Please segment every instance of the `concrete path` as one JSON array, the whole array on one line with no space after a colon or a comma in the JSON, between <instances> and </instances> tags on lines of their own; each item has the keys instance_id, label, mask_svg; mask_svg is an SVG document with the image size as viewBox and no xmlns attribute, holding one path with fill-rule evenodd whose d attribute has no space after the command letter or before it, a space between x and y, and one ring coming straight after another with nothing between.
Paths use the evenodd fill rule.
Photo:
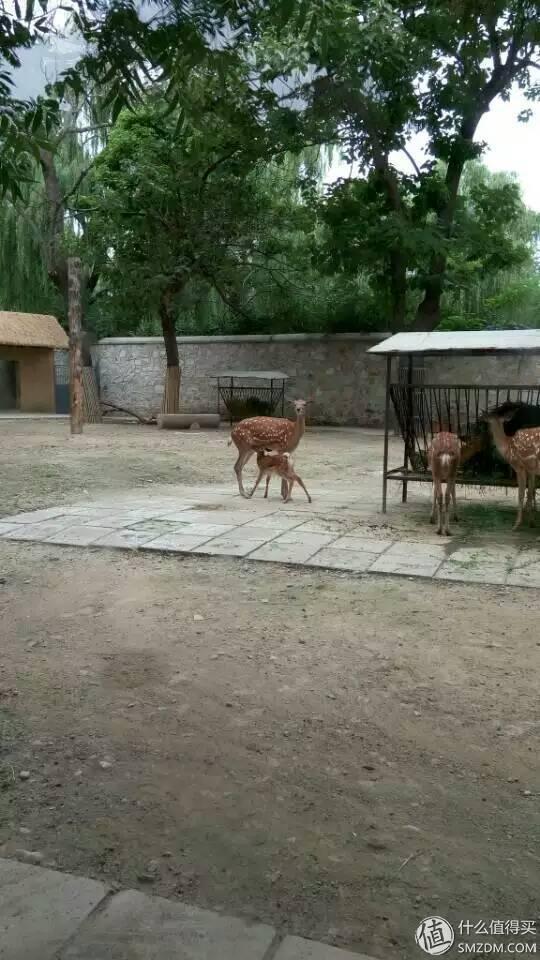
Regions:
<instances>
[{"instance_id":1,"label":"concrete path","mask_svg":"<svg viewBox=\"0 0 540 960\"><path fill-rule=\"evenodd\" d=\"M0 420L17 421L24 420L28 421L43 420L62 420L66 421L70 419L68 415L64 414L44 413L23 413L19 411L0 411Z\"/></svg>"},{"instance_id":2,"label":"concrete path","mask_svg":"<svg viewBox=\"0 0 540 960\"><path fill-rule=\"evenodd\" d=\"M437 537L428 523L421 535L392 539L380 535L380 528L365 523L374 510L357 489L313 490L314 504L299 500L283 505L275 492L273 498L246 500L233 493L230 487L179 487L177 493L154 495L136 490L69 507L57 507L0 519L0 538L56 544L243 557L247 559L321 567L346 571L393 574L488 584L540 587L540 549L530 545L473 545L463 541Z\"/></svg>"},{"instance_id":3,"label":"concrete path","mask_svg":"<svg viewBox=\"0 0 540 960\"><path fill-rule=\"evenodd\" d=\"M437 537L428 523L420 534L393 539L381 535L379 526L367 523L373 516L373 504L367 503L359 488L313 489L313 505L299 499L285 506L276 493L268 499L243 499L226 487L179 487L177 492L153 494L135 490L68 507L57 507L0 519L0 538L55 544L242 557L251 560L286 563L356 572L380 573L502 585L540 587L540 546L500 544L476 545L455 539Z\"/></svg>"},{"instance_id":4,"label":"concrete path","mask_svg":"<svg viewBox=\"0 0 540 960\"><path fill-rule=\"evenodd\" d=\"M283 960L371 960L368 957L300 938L280 935L269 925L255 924L177 902L146 896L136 891L125 891L114 894L104 885L95 881L0 858L0 960L143 960Z\"/></svg>"}]
</instances>

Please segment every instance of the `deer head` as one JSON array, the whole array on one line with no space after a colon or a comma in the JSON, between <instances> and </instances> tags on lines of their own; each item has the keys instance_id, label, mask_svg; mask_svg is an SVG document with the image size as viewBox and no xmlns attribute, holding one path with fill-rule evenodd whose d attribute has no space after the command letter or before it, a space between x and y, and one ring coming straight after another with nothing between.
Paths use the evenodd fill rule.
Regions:
<instances>
[{"instance_id":1,"label":"deer head","mask_svg":"<svg viewBox=\"0 0 540 960\"><path fill-rule=\"evenodd\" d=\"M289 402L293 404L297 417L305 416L307 404L308 405L313 402L312 398L306 399L295 399L287 398Z\"/></svg>"}]
</instances>

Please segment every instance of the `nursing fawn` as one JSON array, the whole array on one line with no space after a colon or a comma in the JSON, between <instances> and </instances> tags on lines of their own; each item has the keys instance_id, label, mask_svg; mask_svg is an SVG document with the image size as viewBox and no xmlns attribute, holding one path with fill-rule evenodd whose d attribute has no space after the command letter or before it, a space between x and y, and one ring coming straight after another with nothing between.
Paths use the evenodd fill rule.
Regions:
<instances>
[{"instance_id":1,"label":"nursing fawn","mask_svg":"<svg viewBox=\"0 0 540 960\"><path fill-rule=\"evenodd\" d=\"M308 501L312 502L309 492L299 475L295 471L292 457L289 453L266 449L257 453L257 464L259 471L257 479L249 495L251 498L264 476L266 480L266 484L264 497L267 498L269 483L273 474L282 478L282 496L285 503L290 502L294 482L298 483L305 491Z\"/></svg>"}]
</instances>

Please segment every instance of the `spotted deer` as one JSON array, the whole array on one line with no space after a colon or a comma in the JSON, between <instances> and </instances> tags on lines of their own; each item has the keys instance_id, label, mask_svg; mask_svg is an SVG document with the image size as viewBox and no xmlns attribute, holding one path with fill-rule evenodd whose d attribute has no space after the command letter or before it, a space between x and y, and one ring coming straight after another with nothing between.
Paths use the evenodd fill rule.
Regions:
<instances>
[{"instance_id":1,"label":"spotted deer","mask_svg":"<svg viewBox=\"0 0 540 960\"><path fill-rule=\"evenodd\" d=\"M296 449L304 433L305 427L306 406L313 401L299 399L292 401L296 414L296 420L292 421L286 418L276 418L265 416L252 417L239 422L232 430L229 444L234 443L238 450L238 457L234 467L241 496L247 497L243 484L242 472L247 462L253 455L266 449L271 449L280 452L291 452ZM282 476L282 494L285 500L287 491L285 478Z\"/></svg>"},{"instance_id":2,"label":"spotted deer","mask_svg":"<svg viewBox=\"0 0 540 960\"><path fill-rule=\"evenodd\" d=\"M266 484L264 496L266 498L268 494L269 483L273 474L282 477L282 496L285 503L290 502L293 486L296 481L305 491L309 503L313 502L305 485L299 475L295 472L293 459L290 453L282 453L276 450L265 449L257 454L257 464L259 472L256 482L248 496L252 497L262 479L266 476Z\"/></svg>"},{"instance_id":3,"label":"spotted deer","mask_svg":"<svg viewBox=\"0 0 540 960\"><path fill-rule=\"evenodd\" d=\"M505 433L505 424L511 420L514 414L512 404L506 403L485 414L485 419L489 424L493 440L499 452L515 471L518 483L518 513L513 529L517 529L523 521L523 514L525 495L527 489L527 509L531 511L531 516L535 508L536 477L540 475L540 426L520 429L510 436Z\"/></svg>"},{"instance_id":4,"label":"spotted deer","mask_svg":"<svg viewBox=\"0 0 540 960\"><path fill-rule=\"evenodd\" d=\"M452 499L453 509L453 520L458 521L455 488L457 472L460 464L462 447L461 442L456 434L448 432L441 432L434 435L428 450L428 464L432 474L433 490L433 504L430 522L434 523L437 514L438 520L437 534L450 535L448 516L450 501ZM444 499L442 488L443 483L447 484Z\"/></svg>"}]
</instances>

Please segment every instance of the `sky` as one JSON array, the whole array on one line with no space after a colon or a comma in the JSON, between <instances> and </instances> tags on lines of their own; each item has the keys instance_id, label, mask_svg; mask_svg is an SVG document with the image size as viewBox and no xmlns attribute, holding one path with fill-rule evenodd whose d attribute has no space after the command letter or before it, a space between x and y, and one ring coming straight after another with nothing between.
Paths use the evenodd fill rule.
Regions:
<instances>
[{"instance_id":1,"label":"sky","mask_svg":"<svg viewBox=\"0 0 540 960\"><path fill-rule=\"evenodd\" d=\"M540 104L529 103L517 88L508 102L498 99L480 122L476 139L486 141L487 147L482 159L491 170L514 172L520 181L525 202L531 208L540 212L540 175L538 171L538 153L540 146ZM46 81L54 80L55 75L76 62L81 48L67 40L58 40L53 50L49 47L36 47L22 53L23 68L16 72L16 87L19 97L34 96L41 92ZM328 181L348 175L350 167L336 158L330 167L326 177ZM423 143L418 139L410 143L410 150L418 163L423 160ZM517 121L518 112L532 106L533 115L527 124ZM403 155L391 157L396 166L404 170L412 169Z\"/></svg>"}]
</instances>

